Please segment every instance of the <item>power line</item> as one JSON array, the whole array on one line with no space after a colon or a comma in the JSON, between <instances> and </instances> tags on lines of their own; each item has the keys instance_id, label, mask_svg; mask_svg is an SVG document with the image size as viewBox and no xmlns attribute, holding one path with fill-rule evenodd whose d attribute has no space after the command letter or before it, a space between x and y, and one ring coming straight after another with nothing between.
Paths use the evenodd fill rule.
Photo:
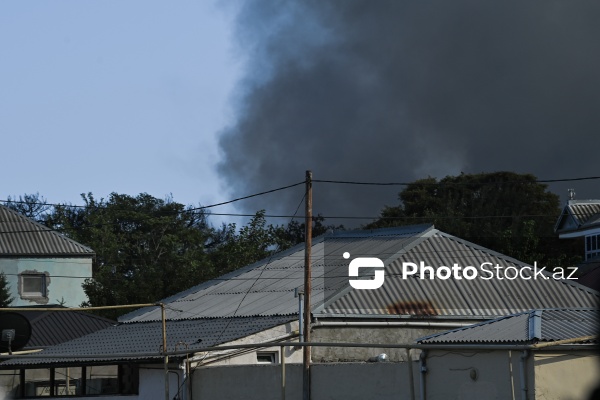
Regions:
<instances>
[{"instance_id":1,"label":"power line","mask_svg":"<svg viewBox=\"0 0 600 400\"><path fill-rule=\"evenodd\" d=\"M590 177L564 178L560 179L549 179L525 181L508 181L486 182L459 182L455 183L451 182L424 182L420 181L408 182L374 182L348 181L332 180L314 179L313 182L338 184L359 185L384 186L406 186L414 184L417 185L486 185L513 184L549 183L592 180L596 180L600 179L600 176L592 176Z\"/></svg>"},{"instance_id":2,"label":"power line","mask_svg":"<svg viewBox=\"0 0 600 400\"><path fill-rule=\"evenodd\" d=\"M511 215L477 215L473 216L459 215L408 216L339 216L332 216L319 214L312 219L315 220L320 217L326 220L333 220L337 219L346 220L364 220L407 221L423 221L446 220L470 220L493 219L516 219L539 218L548 218L557 219L561 215L553 214L533 214ZM54 232L59 233L87 229L100 228L105 226L120 225L123 221L117 222L109 222L93 224L93 223L86 226L58 228L51 228L44 226L44 228L27 230L0 231L0 235L7 234L36 233L49 233ZM207 217L216 216L247 217L254 217L258 214L240 213L210 213L203 215ZM293 219L300 218L296 215L262 214L261 216L265 218L289 218ZM149 216L149 215L129 220L137 222L161 218L161 216ZM586 213L571 213L575 216L586 216ZM0 222L8 222L1 220Z\"/></svg>"},{"instance_id":3,"label":"power line","mask_svg":"<svg viewBox=\"0 0 600 400\"><path fill-rule=\"evenodd\" d=\"M205 209L220 206L255 197L280 191L304 184L304 181L300 182L277 188L241 197L226 201L205 206L196 207L177 212L176 214ZM86 208L105 209L109 206L102 206L76 205L66 204L50 203L32 202L12 200L0 200L0 203L6 203L27 204L57 207L78 208ZM130 211L130 209L122 209L125 211Z\"/></svg>"},{"instance_id":4,"label":"power line","mask_svg":"<svg viewBox=\"0 0 600 400\"><path fill-rule=\"evenodd\" d=\"M412 184L423 185L492 185L515 184L548 183L569 182L576 181L599 180L600 176L589 176L587 177L564 178L554 179L540 179L528 181L513 181L469 182L459 182L455 183L449 182L424 182L420 181L406 182L385 182L351 181L333 180L315 179L311 182L337 184L360 185L383 186L407 186ZM257 193L210 205L191 208L180 212L180 213L216 207L251 198L287 189L306 183L303 181L281 187ZM5 203L26 204L57 207L84 208L106 208L106 207L83 205L77 205L41 202L33 202L14 200L0 200L0 203Z\"/></svg>"}]
</instances>

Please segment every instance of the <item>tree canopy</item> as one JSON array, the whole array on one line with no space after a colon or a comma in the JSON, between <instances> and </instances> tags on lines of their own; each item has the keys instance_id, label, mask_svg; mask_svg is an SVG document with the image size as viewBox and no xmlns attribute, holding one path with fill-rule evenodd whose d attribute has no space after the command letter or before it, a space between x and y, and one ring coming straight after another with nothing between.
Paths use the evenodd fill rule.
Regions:
<instances>
[{"instance_id":1,"label":"tree canopy","mask_svg":"<svg viewBox=\"0 0 600 400\"><path fill-rule=\"evenodd\" d=\"M264 210L258 212L246 225L226 224L216 228L209 223L209 215L201 208L194 208L174 202L172 198L159 199L144 193L135 196L113 193L106 199L97 199L90 193L82 195L84 206L60 205L49 207L38 194L21 196L6 205L93 249L96 253L93 265L93 278L86 280L83 286L89 300L84 306L98 306L155 302L198 284L257 261L304 241L305 225L294 218L286 225L268 225ZM559 241L552 229L560 212L558 196L552 193L532 175L507 172L488 173L448 176L440 180L429 178L418 180L408 185L399 194L399 205L384 207L379 218L365 228L373 228L425 223L432 223L443 231L529 263L535 261L549 267L571 266L579 258L580 248L576 244ZM313 218L313 236L332 230L344 230L343 226L326 225L324 216L318 215ZM127 311L108 311L100 314L114 318Z\"/></svg>"},{"instance_id":2,"label":"tree canopy","mask_svg":"<svg viewBox=\"0 0 600 400\"><path fill-rule=\"evenodd\" d=\"M380 218L366 227L371 228L414 224L419 223L432 223L440 230L527 262L536 261L555 267L571 262L578 252L558 240L553 228L560 211L559 197L547 189L547 185L538 182L534 175L509 172L493 172L495 173L463 174L456 176L448 176L440 180L431 177L415 181L407 186L399 194L400 205L383 207Z\"/></svg>"},{"instance_id":3,"label":"tree canopy","mask_svg":"<svg viewBox=\"0 0 600 400\"><path fill-rule=\"evenodd\" d=\"M83 207L64 204L41 209L38 203L45 201L38 195L26 195L7 203L9 207L34 219L93 249L96 254L93 263L93 278L85 281L83 287L89 301L82 306L103 306L148 303L152 303L187 289L193 286L267 257L274 252L283 250L304 240L304 225L293 220L287 225L275 225L267 224L264 210L258 212L246 225L224 224L217 229L208 222L208 215L202 208L194 208L175 202L170 198L159 199L145 193L135 196L113 193L106 199L97 199L91 194L82 195ZM332 228L324 224L324 217L318 216L313 219L314 234L318 235ZM128 310L110 310L99 313L107 317L116 318Z\"/></svg>"}]
</instances>

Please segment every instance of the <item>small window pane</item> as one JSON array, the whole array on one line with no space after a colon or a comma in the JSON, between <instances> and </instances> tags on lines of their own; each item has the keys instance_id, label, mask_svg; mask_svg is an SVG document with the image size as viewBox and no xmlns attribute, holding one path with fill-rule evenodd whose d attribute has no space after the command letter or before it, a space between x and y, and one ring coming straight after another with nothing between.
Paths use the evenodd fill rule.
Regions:
<instances>
[{"instance_id":1,"label":"small window pane","mask_svg":"<svg viewBox=\"0 0 600 400\"><path fill-rule=\"evenodd\" d=\"M17 398L18 388L20 384L20 370L2 370L0 373L0 395L4 393L8 398Z\"/></svg>"},{"instance_id":2,"label":"small window pane","mask_svg":"<svg viewBox=\"0 0 600 400\"><path fill-rule=\"evenodd\" d=\"M592 238L588 236L587 238L586 236L586 251L591 251L591 240Z\"/></svg>"},{"instance_id":3,"label":"small window pane","mask_svg":"<svg viewBox=\"0 0 600 400\"><path fill-rule=\"evenodd\" d=\"M115 364L110 366L88 366L86 369L86 394L119 394L118 375L118 368Z\"/></svg>"},{"instance_id":4,"label":"small window pane","mask_svg":"<svg viewBox=\"0 0 600 400\"><path fill-rule=\"evenodd\" d=\"M263 364L267 364L276 363L277 361L277 356L276 352L257 352L257 362Z\"/></svg>"},{"instance_id":5,"label":"small window pane","mask_svg":"<svg viewBox=\"0 0 600 400\"><path fill-rule=\"evenodd\" d=\"M55 368L55 394L58 396L67 396L82 395L82 387L83 383L81 371L81 367L72 367L68 368Z\"/></svg>"},{"instance_id":6,"label":"small window pane","mask_svg":"<svg viewBox=\"0 0 600 400\"><path fill-rule=\"evenodd\" d=\"M45 297L45 275L22 275L22 295Z\"/></svg>"},{"instance_id":7,"label":"small window pane","mask_svg":"<svg viewBox=\"0 0 600 400\"><path fill-rule=\"evenodd\" d=\"M29 369L25 371L25 397L46 397L51 395L51 378L50 380L51 373L50 369Z\"/></svg>"}]
</instances>

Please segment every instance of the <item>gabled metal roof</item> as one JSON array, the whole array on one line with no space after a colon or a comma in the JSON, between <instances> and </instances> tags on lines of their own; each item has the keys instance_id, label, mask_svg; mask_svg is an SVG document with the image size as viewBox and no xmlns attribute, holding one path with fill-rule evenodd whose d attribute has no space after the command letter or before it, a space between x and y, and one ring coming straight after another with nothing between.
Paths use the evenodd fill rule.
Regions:
<instances>
[{"instance_id":1,"label":"gabled metal roof","mask_svg":"<svg viewBox=\"0 0 600 400\"><path fill-rule=\"evenodd\" d=\"M555 232L560 233L565 233L579 230L580 229L587 229L596 226L600 226L600 200L570 200L564 208L555 226ZM568 223L570 219L572 223Z\"/></svg>"},{"instance_id":2,"label":"gabled metal roof","mask_svg":"<svg viewBox=\"0 0 600 400\"><path fill-rule=\"evenodd\" d=\"M0 364L0 369L7 369L26 365L65 364L79 364L101 363L125 361L161 360L160 354L162 343L162 324L158 322L147 323L125 324L110 327L71 341L48 348L36 354L45 358L25 358L8 360ZM224 318L214 319L171 321L167 322L167 351L188 350L192 353L203 348L233 341L270 328L284 324L293 319L289 317L255 317L241 318ZM59 359L45 356L61 355ZM94 355L98 357L85 357Z\"/></svg>"},{"instance_id":3,"label":"gabled metal roof","mask_svg":"<svg viewBox=\"0 0 600 400\"><path fill-rule=\"evenodd\" d=\"M304 245L301 244L269 258L221 277L202 284L164 300L169 306L166 312L167 318L171 320L240 316L291 315L298 314L298 299L294 297L295 289L302 289L304 280ZM405 227L364 231L355 231L341 232L326 237L314 238L312 250L312 291L311 300L314 307L323 304L326 298L340 291L341 287L347 286L347 266L342 264L326 272L335 276L324 286L326 246L328 252L335 252L338 247L340 256L343 248L351 249L354 255L391 256L410 245L425 233L433 229L431 224ZM162 318L160 311L154 307L135 311L119 318L123 322L158 321Z\"/></svg>"},{"instance_id":4,"label":"gabled metal roof","mask_svg":"<svg viewBox=\"0 0 600 400\"><path fill-rule=\"evenodd\" d=\"M94 254L93 250L66 237L12 210L5 206L0 205L0 257L28 256L33 257L62 256L75 256L90 257Z\"/></svg>"},{"instance_id":5,"label":"gabled metal roof","mask_svg":"<svg viewBox=\"0 0 600 400\"><path fill-rule=\"evenodd\" d=\"M536 308L596 307L600 301L600 293L573 282L548 279L483 280L479 278L474 280L422 280L415 277L404 279L400 276L402 261L423 262L434 267L445 265L477 266L479 270L482 263L487 262L502 269L528 267L519 261L439 231L430 226L411 226L389 229L343 232L313 241L312 254L312 296L313 314L318 317L435 318L464 318L487 319ZM168 320L180 320L206 318L244 316L292 315L298 314L298 299L294 297L294 289L303 287L304 251L302 244L287 251L217 279L202 284L163 301L169 306L166 312ZM386 275L384 286L377 290L353 290L348 284L348 263L339 256L348 251L354 257L363 256L379 257L385 263ZM160 310L155 307L137 310L120 318L125 323L160 321ZM534 273L523 273L528 278Z\"/></svg>"},{"instance_id":6,"label":"gabled metal roof","mask_svg":"<svg viewBox=\"0 0 600 400\"><path fill-rule=\"evenodd\" d=\"M548 342L597 335L600 324L600 314L598 309L543 309L541 310L532 310L507 316L467 327L432 335L418 339L417 343L430 344L465 344L488 343L533 344L537 342Z\"/></svg>"},{"instance_id":7,"label":"gabled metal roof","mask_svg":"<svg viewBox=\"0 0 600 400\"><path fill-rule=\"evenodd\" d=\"M380 290L353 290L347 287L344 294L335 301L316 311L320 316L401 315L420 317L456 317L491 318L536 308L579 307L597 307L600 303L600 293L568 280L554 280L547 274L535 275L533 267L501 254L436 230L404 252L387 265L385 283ZM477 279L426 279L421 279L417 274L404 279L402 272L402 262L423 263L437 270L441 266L452 266L457 263L460 267L474 266L478 272ZM515 272L525 267L522 274L525 279L482 279L490 275L482 270L483 263L489 263L485 267L504 276L505 270L509 277L513 277Z\"/></svg>"}]
</instances>

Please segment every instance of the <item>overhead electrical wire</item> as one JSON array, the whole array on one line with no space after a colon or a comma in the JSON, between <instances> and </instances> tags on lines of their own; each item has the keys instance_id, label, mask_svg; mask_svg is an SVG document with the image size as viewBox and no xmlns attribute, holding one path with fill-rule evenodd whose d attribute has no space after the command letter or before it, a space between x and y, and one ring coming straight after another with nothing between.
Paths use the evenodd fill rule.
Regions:
<instances>
[{"instance_id":1,"label":"overhead electrical wire","mask_svg":"<svg viewBox=\"0 0 600 400\"><path fill-rule=\"evenodd\" d=\"M509 181L487 182L466 182L454 183L430 182L432 183L418 181L412 182L372 182L313 179L312 183L326 183L337 184L360 185L383 186L406 186L414 184L423 185L483 185L516 184L545 183L551 183L592 180L599 180L600 176L590 176L586 177L567 178L551 179L547 179L528 181ZM194 207L180 212L186 212L216 207L259 196L272 193L305 184L305 180L296 183L273 189L241 197L226 201L205 206ZM52 203L40 202L30 202L18 200L0 200L0 203L5 203L28 204L36 205L58 207L56 206L75 208L106 208L106 207L83 205L76 205Z\"/></svg>"},{"instance_id":2,"label":"overhead electrical wire","mask_svg":"<svg viewBox=\"0 0 600 400\"><path fill-rule=\"evenodd\" d=\"M319 183L329 183L338 184L359 185L384 186L406 186L415 184L416 185L489 185L508 184L520 184L543 183L549 183L568 182L575 181L596 180L600 179L600 176L593 176L589 177L566 178L558 179L549 179L526 181L519 181L477 182L479 181L471 182L459 182L455 183L451 182L425 182L421 181L407 182L375 182L347 181L335 180L313 179L312 182Z\"/></svg>"}]
</instances>

